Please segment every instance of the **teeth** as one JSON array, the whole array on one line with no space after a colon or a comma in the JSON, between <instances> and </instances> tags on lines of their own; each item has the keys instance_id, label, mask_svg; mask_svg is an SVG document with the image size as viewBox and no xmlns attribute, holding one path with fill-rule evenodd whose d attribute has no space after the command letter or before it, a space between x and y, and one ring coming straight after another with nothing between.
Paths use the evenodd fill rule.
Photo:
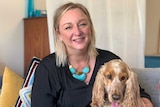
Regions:
<instances>
[{"instance_id":1,"label":"teeth","mask_svg":"<svg viewBox=\"0 0 160 107\"><path fill-rule=\"evenodd\" d=\"M83 40L85 38L77 38L79 39L75 39L72 41L78 41L76 42Z\"/></svg>"},{"instance_id":2,"label":"teeth","mask_svg":"<svg viewBox=\"0 0 160 107\"><path fill-rule=\"evenodd\" d=\"M77 39L74 41L81 41L81 39Z\"/></svg>"}]
</instances>

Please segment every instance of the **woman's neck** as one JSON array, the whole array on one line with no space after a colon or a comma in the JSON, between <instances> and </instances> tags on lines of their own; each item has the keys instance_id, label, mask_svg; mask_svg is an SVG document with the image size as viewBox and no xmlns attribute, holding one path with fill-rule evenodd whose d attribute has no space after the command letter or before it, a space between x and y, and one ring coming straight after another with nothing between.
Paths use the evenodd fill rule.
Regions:
<instances>
[{"instance_id":1,"label":"woman's neck","mask_svg":"<svg viewBox=\"0 0 160 107\"><path fill-rule=\"evenodd\" d=\"M80 69L85 66L88 65L89 60L89 56L87 55L71 55L73 56L69 56L68 59L68 63L72 65L74 67L78 69L79 68Z\"/></svg>"},{"instance_id":2,"label":"woman's neck","mask_svg":"<svg viewBox=\"0 0 160 107\"><path fill-rule=\"evenodd\" d=\"M85 62L88 58L89 57L87 49L83 49L85 50L68 50L67 54L68 52L68 60L73 63Z\"/></svg>"}]
</instances>

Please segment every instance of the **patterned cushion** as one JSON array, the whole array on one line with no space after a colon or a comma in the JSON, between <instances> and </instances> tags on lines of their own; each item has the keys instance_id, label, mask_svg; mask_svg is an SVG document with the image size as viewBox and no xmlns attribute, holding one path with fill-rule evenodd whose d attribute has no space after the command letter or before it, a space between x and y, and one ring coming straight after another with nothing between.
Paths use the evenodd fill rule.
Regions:
<instances>
[{"instance_id":1,"label":"patterned cushion","mask_svg":"<svg viewBox=\"0 0 160 107\"><path fill-rule=\"evenodd\" d=\"M30 95L31 95L32 83L33 85L34 78L34 74L37 67L40 62L40 59L39 59L35 57L33 57L30 64L29 68L25 77L25 79L21 90L20 91L20 95L17 100L15 107L29 107L31 106L26 105L30 103L30 99L28 98L32 98L27 96Z\"/></svg>"},{"instance_id":2,"label":"patterned cushion","mask_svg":"<svg viewBox=\"0 0 160 107\"><path fill-rule=\"evenodd\" d=\"M31 105L31 97L32 85L31 86L25 87L20 90L20 98L22 101L25 107L30 107Z\"/></svg>"}]
</instances>

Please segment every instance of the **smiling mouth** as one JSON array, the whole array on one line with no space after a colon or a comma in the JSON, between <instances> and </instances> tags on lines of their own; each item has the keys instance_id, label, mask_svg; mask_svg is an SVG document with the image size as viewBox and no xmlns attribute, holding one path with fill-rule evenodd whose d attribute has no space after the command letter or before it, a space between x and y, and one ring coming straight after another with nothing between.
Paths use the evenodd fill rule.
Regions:
<instances>
[{"instance_id":1,"label":"smiling mouth","mask_svg":"<svg viewBox=\"0 0 160 107\"><path fill-rule=\"evenodd\" d=\"M81 42L84 41L85 37L81 37L81 38L74 39L73 41L77 42Z\"/></svg>"}]
</instances>

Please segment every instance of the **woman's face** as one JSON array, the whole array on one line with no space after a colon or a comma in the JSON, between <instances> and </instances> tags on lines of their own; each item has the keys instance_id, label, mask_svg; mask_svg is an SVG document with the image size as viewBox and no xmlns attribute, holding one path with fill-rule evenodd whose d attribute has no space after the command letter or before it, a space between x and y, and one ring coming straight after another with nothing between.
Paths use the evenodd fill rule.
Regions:
<instances>
[{"instance_id":1,"label":"woman's face","mask_svg":"<svg viewBox=\"0 0 160 107\"><path fill-rule=\"evenodd\" d=\"M70 52L74 50L81 50L81 51L88 48L88 45L91 39L89 38L91 38L91 34L90 25L89 21L87 17L80 9L76 8L77 9L72 9L67 11L62 17L59 22L59 30L57 30L58 35L60 40L64 43L66 47L68 52Z\"/></svg>"}]
</instances>

